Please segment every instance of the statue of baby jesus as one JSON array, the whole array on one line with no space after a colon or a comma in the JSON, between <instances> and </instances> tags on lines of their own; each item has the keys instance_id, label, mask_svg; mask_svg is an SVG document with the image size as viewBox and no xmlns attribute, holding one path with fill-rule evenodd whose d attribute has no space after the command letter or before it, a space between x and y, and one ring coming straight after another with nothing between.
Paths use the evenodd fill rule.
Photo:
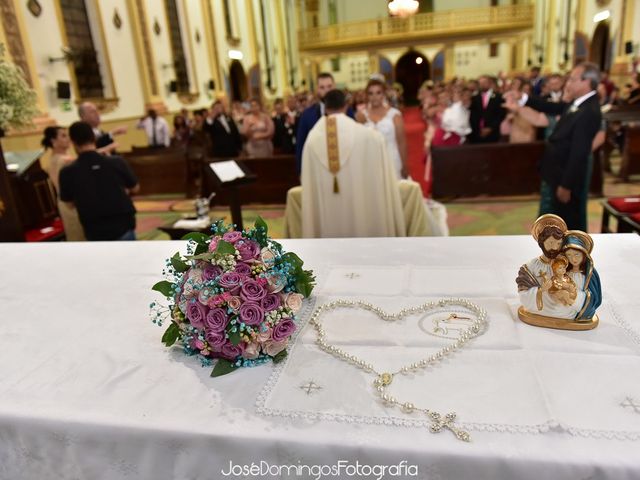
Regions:
<instances>
[{"instance_id":1,"label":"statue of baby jesus","mask_svg":"<svg viewBox=\"0 0 640 480\"><path fill-rule=\"evenodd\" d=\"M577 296L577 286L573 280L566 272L569 263L567 257L563 255L559 255L551 261L551 265L553 276L549 279L544 278L544 274L541 274L544 280L541 289L548 292L551 297L564 305L569 306L573 304Z\"/></svg>"}]
</instances>

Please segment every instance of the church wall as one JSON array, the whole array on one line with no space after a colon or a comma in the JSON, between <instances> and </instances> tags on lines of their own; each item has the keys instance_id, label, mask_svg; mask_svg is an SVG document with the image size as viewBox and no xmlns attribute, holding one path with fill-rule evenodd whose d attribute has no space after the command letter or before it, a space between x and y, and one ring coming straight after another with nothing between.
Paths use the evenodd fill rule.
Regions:
<instances>
[{"instance_id":1,"label":"church wall","mask_svg":"<svg viewBox=\"0 0 640 480\"><path fill-rule=\"evenodd\" d=\"M491 5L490 0L433 0L434 11L440 11L456 9L465 8L476 8L487 7Z\"/></svg>"},{"instance_id":2,"label":"church wall","mask_svg":"<svg viewBox=\"0 0 640 480\"><path fill-rule=\"evenodd\" d=\"M223 85L217 88L218 91L222 91L225 96L229 96L230 91L229 82L229 70L232 60L229 56L229 52L232 50L241 52L243 58L238 60L242 65L245 72L248 76L249 70L255 61L251 48L248 27L248 21L245 16L243 22L235 21L237 17L233 16L236 12L239 5L245 13L246 11L246 4L245 0L237 0L229 1L229 5L231 9L231 14L234 20L234 28L237 28L237 35L239 41L237 45L231 45L226 35L223 2L222 0L208 0L211 4L215 37L215 47L217 51L222 77Z\"/></svg>"},{"instance_id":3,"label":"church wall","mask_svg":"<svg viewBox=\"0 0 640 480\"><path fill-rule=\"evenodd\" d=\"M55 8L43 8L40 17L35 17L27 10L26 2L19 2L18 4L25 22L27 31L22 33L30 44L35 66L49 115L64 124L72 123L77 117L75 110L75 95L72 88L71 111L63 110L61 102L56 99L56 81L71 82L71 75L70 68L65 61L49 62L49 58L63 57L61 48L63 44Z\"/></svg>"},{"instance_id":4,"label":"church wall","mask_svg":"<svg viewBox=\"0 0 640 480\"><path fill-rule=\"evenodd\" d=\"M101 0L99 3L107 49L110 58L111 72L115 85L115 91L119 101L117 108L113 111L101 116L106 120L140 116L144 109L144 99L142 93L142 83L135 51L133 47L133 38L131 22L129 18L125 0ZM112 20L116 8L122 20L121 28L117 29Z\"/></svg>"},{"instance_id":5,"label":"church wall","mask_svg":"<svg viewBox=\"0 0 640 480\"><path fill-rule=\"evenodd\" d=\"M505 43L499 43L498 50L498 55L495 57L490 57L490 47L488 43L478 44L459 44L454 46L454 62L453 71L455 76L459 76L467 78L475 78L483 74L496 75L500 72L506 72L510 71L510 63L511 47Z\"/></svg>"},{"instance_id":6,"label":"church wall","mask_svg":"<svg viewBox=\"0 0 640 480\"><path fill-rule=\"evenodd\" d=\"M204 21L204 15L201 9L201 3L197 1L188 1L182 3L188 26L188 31L184 32L183 36L189 40L193 55L192 64L192 68L195 72L195 78L192 90L198 91L200 95L194 103L186 106L190 110L207 107L212 103L214 91L209 90L209 80L215 80L215 76L213 73L213 68L210 64L207 48ZM196 31L200 38L199 43L196 39ZM215 85L216 89L222 88L222 85Z\"/></svg>"}]
</instances>

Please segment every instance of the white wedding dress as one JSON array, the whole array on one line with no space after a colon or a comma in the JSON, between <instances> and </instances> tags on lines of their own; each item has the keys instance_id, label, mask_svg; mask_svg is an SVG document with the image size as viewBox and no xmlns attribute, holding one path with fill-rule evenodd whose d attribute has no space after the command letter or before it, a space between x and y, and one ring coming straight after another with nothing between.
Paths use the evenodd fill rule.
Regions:
<instances>
[{"instance_id":1,"label":"white wedding dress","mask_svg":"<svg viewBox=\"0 0 640 480\"><path fill-rule=\"evenodd\" d=\"M397 178L401 179L402 162L396 138L396 133L394 119L396 115L401 115L401 112L397 108L390 107L385 116L377 122L374 122L369 116L367 109L363 110L366 120L365 125L375 129L383 135L389 156L392 161Z\"/></svg>"}]
</instances>

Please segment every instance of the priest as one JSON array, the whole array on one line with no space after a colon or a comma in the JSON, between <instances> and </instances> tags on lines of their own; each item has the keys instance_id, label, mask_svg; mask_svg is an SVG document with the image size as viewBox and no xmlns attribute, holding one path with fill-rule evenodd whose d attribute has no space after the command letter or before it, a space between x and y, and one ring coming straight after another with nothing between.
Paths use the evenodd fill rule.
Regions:
<instances>
[{"instance_id":1,"label":"priest","mask_svg":"<svg viewBox=\"0 0 640 480\"><path fill-rule=\"evenodd\" d=\"M359 124L345 114L347 108L345 94L339 90L332 90L325 95L325 116L320 119L310 132L304 146L302 158L302 222L303 238L313 238L406 236L406 230L398 184L392 163L387 154L384 139L378 132Z\"/></svg>"}]
</instances>

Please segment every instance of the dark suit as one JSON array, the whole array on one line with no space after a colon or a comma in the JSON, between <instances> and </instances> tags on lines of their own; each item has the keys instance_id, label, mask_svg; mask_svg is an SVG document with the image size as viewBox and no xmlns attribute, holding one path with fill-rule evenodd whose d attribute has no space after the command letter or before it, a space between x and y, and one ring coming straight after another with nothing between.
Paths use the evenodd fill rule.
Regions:
<instances>
[{"instance_id":1,"label":"dark suit","mask_svg":"<svg viewBox=\"0 0 640 480\"><path fill-rule=\"evenodd\" d=\"M471 143L483 143L498 142L500 139L500 125L506 115L506 111L502 106L503 100L500 93L492 92L486 107L483 109L482 94L480 93L472 97L470 109L470 126L472 130L471 137ZM482 128L491 128L491 133L485 137L480 137L480 132Z\"/></svg>"},{"instance_id":2,"label":"dark suit","mask_svg":"<svg viewBox=\"0 0 640 480\"><path fill-rule=\"evenodd\" d=\"M100 130L100 134L96 136L96 147L99 149L114 143L114 140L110 133ZM110 153L114 155L116 154L115 150Z\"/></svg>"},{"instance_id":3,"label":"dark suit","mask_svg":"<svg viewBox=\"0 0 640 480\"><path fill-rule=\"evenodd\" d=\"M213 121L206 120L202 128L210 137L212 145L212 155L216 158L228 158L237 157L240 153L242 149L242 139L233 119L227 115L223 114L226 120L229 130L227 130L220 120L220 117L216 117Z\"/></svg>"},{"instance_id":4,"label":"dark suit","mask_svg":"<svg viewBox=\"0 0 640 480\"><path fill-rule=\"evenodd\" d=\"M540 163L540 172L543 182L543 188L541 202L541 213L554 213L562 217L570 229L586 230L586 204L590 180L591 156L591 148L593 140L601 125L601 112L597 94L594 94L579 105L577 109L572 108L573 103L552 103L539 98L530 98L526 105L544 113L561 116L546 143L546 148ZM571 191L571 200L566 204L560 203L555 195L558 185Z\"/></svg>"}]
</instances>

